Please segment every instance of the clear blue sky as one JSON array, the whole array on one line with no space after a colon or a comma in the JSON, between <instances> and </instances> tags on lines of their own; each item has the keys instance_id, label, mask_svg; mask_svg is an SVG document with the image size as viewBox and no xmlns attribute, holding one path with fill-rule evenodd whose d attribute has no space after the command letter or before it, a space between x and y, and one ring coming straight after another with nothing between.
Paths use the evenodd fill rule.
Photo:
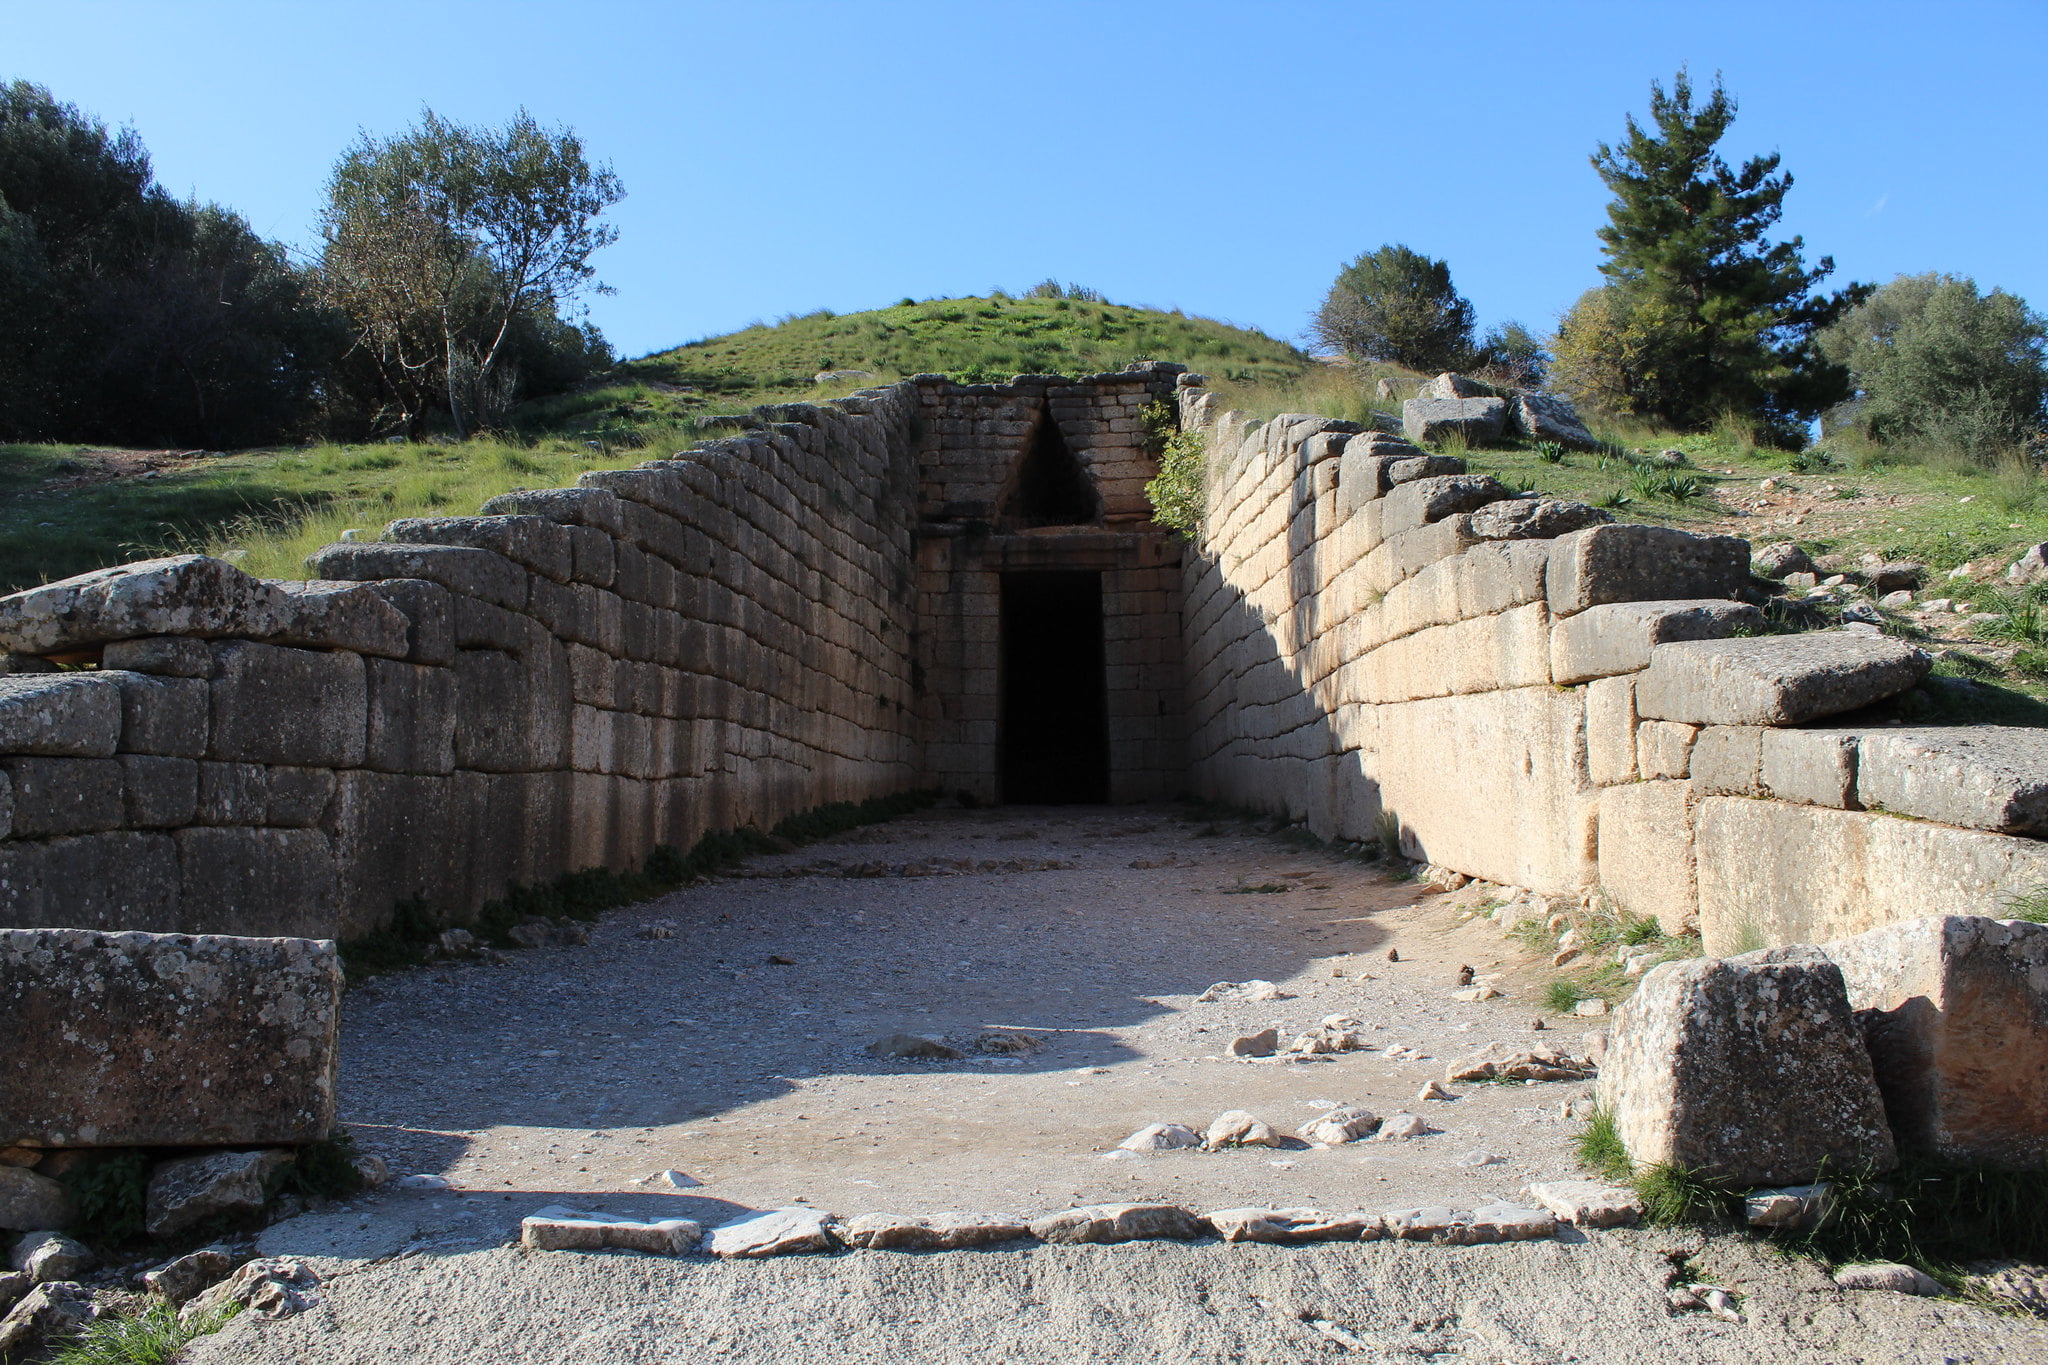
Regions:
<instances>
[{"instance_id":1,"label":"clear blue sky","mask_svg":"<svg viewBox=\"0 0 2048 1365\"><path fill-rule=\"evenodd\" d=\"M278 0L256 3L0 0L0 75L27 78L144 137L167 187L237 207L265 234L306 245L328 167L359 129L395 132L427 105L457 120L498 121L523 103L544 120L571 123L626 182L619 243L597 259L616 296L593 300L591 313L626 355L821 306L845 312L913 297L1023 289L1048 275L1100 288L1116 301L1178 307L1295 337L1340 264L1389 240L1443 257L1487 324L1513 316L1543 330L1595 277L1604 195L1586 156L1683 63L1704 83L1720 70L1742 107L1724 152L1781 151L1796 180L1784 226L1838 261L1838 281L1941 268L2048 303L2048 145L2041 118L2048 3L1751 3L1365 4L1329 0L969 2L754 0L571 3Z\"/></svg>"}]
</instances>

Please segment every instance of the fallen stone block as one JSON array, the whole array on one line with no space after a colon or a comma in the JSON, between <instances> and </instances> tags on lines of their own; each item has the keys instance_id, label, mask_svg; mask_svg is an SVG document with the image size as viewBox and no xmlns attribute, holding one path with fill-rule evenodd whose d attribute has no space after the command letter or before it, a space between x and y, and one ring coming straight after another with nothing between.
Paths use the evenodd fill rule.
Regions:
<instances>
[{"instance_id":1,"label":"fallen stone block","mask_svg":"<svg viewBox=\"0 0 2048 1365\"><path fill-rule=\"evenodd\" d=\"M967 1056L964 1052L942 1041L922 1036L905 1034L890 1034L872 1041L864 1048L870 1055L880 1058L898 1058L936 1060L957 1060Z\"/></svg>"},{"instance_id":2,"label":"fallen stone block","mask_svg":"<svg viewBox=\"0 0 2048 1365\"><path fill-rule=\"evenodd\" d=\"M0 1273L0 1318L4 1318L35 1287L26 1273L9 1271Z\"/></svg>"},{"instance_id":3,"label":"fallen stone block","mask_svg":"<svg viewBox=\"0 0 2048 1365\"><path fill-rule=\"evenodd\" d=\"M1733 598L1749 583L1749 543L1736 537L1699 535L1670 528L1621 523L1590 527L1567 534L1552 542L1545 587L1552 612L1565 617L1598 605L1617 602Z\"/></svg>"},{"instance_id":4,"label":"fallen stone block","mask_svg":"<svg viewBox=\"0 0 2048 1365\"><path fill-rule=\"evenodd\" d=\"M1910 689L1932 666L1924 653L1891 637L1830 632L1660 644L1653 649L1649 666L1637 680L1637 709L1640 716L1700 724L1789 726L1850 711Z\"/></svg>"},{"instance_id":5,"label":"fallen stone block","mask_svg":"<svg viewBox=\"0 0 2048 1365\"><path fill-rule=\"evenodd\" d=\"M733 1259L754 1259L785 1254L828 1251L834 1242L828 1228L830 1213L803 1207L786 1207L743 1215L712 1230L707 1248L713 1255Z\"/></svg>"},{"instance_id":6,"label":"fallen stone block","mask_svg":"<svg viewBox=\"0 0 2048 1365\"><path fill-rule=\"evenodd\" d=\"M1601 1073L1600 1096L1632 1160L1640 1166L1672 1165L1739 1186L1807 1183L1823 1170L1888 1170L1896 1163L1893 1142L1860 1032L1855 1025L1840 969L1810 949L1782 949L1735 958L1669 962L1648 970L1615 1019Z\"/></svg>"},{"instance_id":7,"label":"fallen stone block","mask_svg":"<svg viewBox=\"0 0 2048 1365\"><path fill-rule=\"evenodd\" d=\"M1817 573L1817 567L1807 553L1794 543L1783 542L1760 547L1753 552L1752 565L1754 572L1780 581L1794 573Z\"/></svg>"},{"instance_id":8,"label":"fallen stone block","mask_svg":"<svg viewBox=\"0 0 2048 1365\"><path fill-rule=\"evenodd\" d=\"M1279 1033L1277 1028L1271 1027L1255 1033L1234 1039L1226 1046L1226 1055L1233 1057L1258 1058L1273 1056L1279 1047Z\"/></svg>"},{"instance_id":9,"label":"fallen stone block","mask_svg":"<svg viewBox=\"0 0 2048 1365\"><path fill-rule=\"evenodd\" d=\"M1232 1110L1219 1115L1206 1129L1202 1142L1202 1150L1212 1152L1231 1147L1259 1146L1272 1147L1282 1143L1279 1134L1267 1124L1246 1111Z\"/></svg>"},{"instance_id":10,"label":"fallen stone block","mask_svg":"<svg viewBox=\"0 0 2048 1365\"><path fill-rule=\"evenodd\" d=\"M272 1321L311 1309L320 1303L318 1276L301 1261L285 1258L263 1258L246 1262L235 1274L192 1299L180 1312L180 1321L187 1322L208 1318L238 1304L252 1316Z\"/></svg>"},{"instance_id":11,"label":"fallen stone block","mask_svg":"<svg viewBox=\"0 0 2048 1365\"><path fill-rule=\"evenodd\" d=\"M1890 1124L1901 1147L1944 1162L2011 1170L2039 1169L2048 1155L2048 1040L2048 926L1956 914L1914 919L1820 946L1839 968L1870 1054Z\"/></svg>"},{"instance_id":12,"label":"fallen stone block","mask_svg":"<svg viewBox=\"0 0 2048 1365\"><path fill-rule=\"evenodd\" d=\"M207 1247L179 1256L143 1274L144 1287L173 1306L180 1306L223 1279L236 1267L235 1259L219 1248Z\"/></svg>"},{"instance_id":13,"label":"fallen stone block","mask_svg":"<svg viewBox=\"0 0 2048 1365\"><path fill-rule=\"evenodd\" d=\"M334 944L310 940L32 929L0 931L0 1075L0 1145L145 1147L306 1143L325 1138L333 1123L342 973Z\"/></svg>"},{"instance_id":14,"label":"fallen stone block","mask_svg":"<svg viewBox=\"0 0 2048 1365\"><path fill-rule=\"evenodd\" d=\"M1476 443L1487 443L1498 439L1504 431L1507 417L1507 403L1499 398L1475 397L1459 399L1413 398L1402 403L1402 424L1404 437L1417 444L1428 444L1455 435Z\"/></svg>"},{"instance_id":15,"label":"fallen stone block","mask_svg":"<svg viewBox=\"0 0 2048 1365\"><path fill-rule=\"evenodd\" d=\"M639 1220L601 1212L581 1211L553 1204L521 1220L521 1244L530 1249L547 1251L616 1249L661 1255L680 1255L696 1247L703 1230L700 1223L687 1219Z\"/></svg>"},{"instance_id":16,"label":"fallen stone block","mask_svg":"<svg viewBox=\"0 0 2048 1365\"><path fill-rule=\"evenodd\" d=\"M1964 827L2037 837L2048 835L2048 731L2013 726L1973 726L1870 731L1862 736L1855 774L1855 793L1863 806Z\"/></svg>"},{"instance_id":17,"label":"fallen stone block","mask_svg":"<svg viewBox=\"0 0 2048 1365\"><path fill-rule=\"evenodd\" d=\"M1832 1276L1837 1285L1847 1290L1882 1290L1921 1296L1938 1297L1946 1295L1947 1291L1941 1283L1918 1269L1898 1263L1861 1263L1839 1267Z\"/></svg>"},{"instance_id":18,"label":"fallen stone block","mask_svg":"<svg viewBox=\"0 0 2048 1365\"><path fill-rule=\"evenodd\" d=\"M0 1165L0 1231L27 1232L32 1230L69 1227L76 1217L76 1209L66 1187L56 1179L16 1165Z\"/></svg>"},{"instance_id":19,"label":"fallen stone block","mask_svg":"<svg viewBox=\"0 0 2048 1365\"><path fill-rule=\"evenodd\" d=\"M1453 372L1442 372L1423 382L1416 396L1427 399L1446 400L1492 397L1496 395L1492 387L1481 381Z\"/></svg>"},{"instance_id":20,"label":"fallen stone block","mask_svg":"<svg viewBox=\"0 0 2048 1365\"><path fill-rule=\"evenodd\" d=\"M0 754L103 757L116 753L122 726L122 694L117 680L110 676L77 672L0 675Z\"/></svg>"},{"instance_id":21,"label":"fallen stone block","mask_svg":"<svg viewBox=\"0 0 2048 1365\"><path fill-rule=\"evenodd\" d=\"M89 1288L73 1282L55 1282L35 1287L0 1320L0 1359L13 1359L35 1346L52 1344L75 1336L100 1315Z\"/></svg>"},{"instance_id":22,"label":"fallen stone block","mask_svg":"<svg viewBox=\"0 0 2048 1365\"><path fill-rule=\"evenodd\" d=\"M1159 1151L1198 1148L1201 1144L1201 1136L1186 1126L1178 1123L1155 1123L1137 1131L1118 1145L1120 1150L1137 1151Z\"/></svg>"},{"instance_id":23,"label":"fallen stone block","mask_svg":"<svg viewBox=\"0 0 2048 1365\"><path fill-rule=\"evenodd\" d=\"M1632 1190L1593 1181L1569 1180L1534 1184L1529 1187L1530 1197L1560 1220L1579 1227L1602 1228L1633 1225L1644 1213L1641 1201Z\"/></svg>"},{"instance_id":24,"label":"fallen stone block","mask_svg":"<svg viewBox=\"0 0 2048 1365\"><path fill-rule=\"evenodd\" d=\"M1425 1120L1416 1114L1398 1113L1385 1119L1370 1140L1375 1141L1406 1141L1436 1133Z\"/></svg>"},{"instance_id":25,"label":"fallen stone block","mask_svg":"<svg viewBox=\"0 0 2048 1365\"><path fill-rule=\"evenodd\" d=\"M1038 1240L1051 1244L1096 1244L1165 1239L1190 1240L1204 1235L1201 1220L1183 1207L1163 1204L1103 1204L1071 1208L1030 1221L1029 1230Z\"/></svg>"},{"instance_id":26,"label":"fallen stone block","mask_svg":"<svg viewBox=\"0 0 2048 1365\"><path fill-rule=\"evenodd\" d=\"M147 1189L145 1228L153 1237L168 1238L210 1220L244 1221L262 1212L277 1180L295 1159L294 1152L277 1149L210 1153L166 1161L153 1170Z\"/></svg>"},{"instance_id":27,"label":"fallen stone block","mask_svg":"<svg viewBox=\"0 0 2048 1365\"><path fill-rule=\"evenodd\" d=\"M1359 1106L1340 1105L1326 1111L1299 1130L1299 1136L1306 1141L1334 1147L1368 1137L1381 1126L1381 1119L1371 1111Z\"/></svg>"},{"instance_id":28,"label":"fallen stone block","mask_svg":"<svg viewBox=\"0 0 2048 1365\"><path fill-rule=\"evenodd\" d=\"M1752 1191L1744 1198L1745 1221L1752 1227L1789 1232L1806 1232L1818 1227L1829 1211L1833 1186L1828 1181L1818 1183Z\"/></svg>"},{"instance_id":29,"label":"fallen stone block","mask_svg":"<svg viewBox=\"0 0 2048 1365\"><path fill-rule=\"evenodd\" d=\"M1530 1207L1503 1201L1481 1206L1473 1211L1464 1225L1466 1245L1536 1240L1555 1236L1557 1219L1549 1209Z\"/></svg>"},{"instance_id":30,"label":"fallen stone block","mask_svg":"<svg viewBox=\"0 0 2048 1365\"><path fill-rule=\"evenodd\" d=\"M1550 641L1552 677L1556 683L1569 684L1634 672L1649 667L1654 647L1666 642L1723 639L1746 629L1761 629L1764 619L1756 607L1716 598L1673 601L1604 603L1558 621L1552 627Z\"/></svg>"},{"instance_id":31,"label":"fallen stone block","mask_svg":"<svg viewBox=\"0 0 2048 1365\"><path fill-rule=\"evenodd\" d=\"M1586 427L1570 402L1557 396L1518 390L1509 402L1508 419L1511 431L1533 441L1551 441L1574 449L1596 449L1599 443Z\"/></svg>"},{"instance_id":32,"label":"fallen stone block","mask_svg":"<svg viewBox=\"0 0 2048 1365\"><path fill-rule=\"evenodd\" d=\"M9 1265L13 1270L26 1274L32 1283L39 1284L75 1280L96 1264L95 1255L83 1244L54 1231L33 1231L16 1240L10 1250Z\"/></svg>"},{"instance_id":33,"label":"fallen stone block","mask_svg":"<svg viewBox=\"0 0 2048 1365\"><path fill-rule=\"evenodd\" d=\"M261 637L275 633L288 609L282 592L274 585L258 580L224 561L194 554L138 562L93 572L0 597L0 650L36 655L58 654L110 641L146 636Z\"/></svg>"},{"instance_id":34,"label":"fallen stone block","mask_svg":"<svg viewBox=\"0 0 2048 1365\"><path fill-rule=\"evenodd\" d=\"M840 1230L840 1237L851 1247L870 1249L924 1250L950 1250L1001 1244L1026 1238L1031 1234L1028 1225L1022 1221L991 1215L944 1213L927 1217L880 1213L857 1216Z\"/></svg>"},{"instance_id":35,"label":"fallen stone block","mask_svg":"<svg viewBox=\"0 0 2048 1365\"><path fill-rule=\"evenodd\" d=\"M1598 1071L1593 1063L1550 1048L1515 1051L1495 1042L1479 1052L1452 1062L1446 1068L1445 1081L1451 1083L1498 1080L1553 1082L1585 1079Z\"/></svg>"}]
</instances>

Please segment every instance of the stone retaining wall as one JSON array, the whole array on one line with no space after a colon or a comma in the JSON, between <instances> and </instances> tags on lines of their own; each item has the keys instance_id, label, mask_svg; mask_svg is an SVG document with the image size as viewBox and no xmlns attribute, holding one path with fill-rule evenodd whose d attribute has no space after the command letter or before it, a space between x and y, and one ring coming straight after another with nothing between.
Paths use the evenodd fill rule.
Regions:
<instances>
[{"instance_id":1,"label":"stone retaining wall","mask_svg":"<svg viewBox=\"0 0 2048 1365\"><path fill-rule=\"evenodd\" d=\"M1928 666L1912 649L1873 634L1766 635L1752 606L1746 542L1661 528L1611 525L1594 509L1524 498L1353 424L1294 414L1256 425L1185 376L1178 391L1182 426L1202 432L1210 460L1203 550L1185 557L1190 785L1202 796L1300 818L1322 837L1368 841L1396 821L1404 854L1482 879L1559 896L1601 891L1621 908L1704 934L1709 952L1833 938L1928 913L2006 915L2012 897L2048 884L2048 732L1988 727L1840 726L1828 719L1914 686Z\"/></svg>"}]
</instances>

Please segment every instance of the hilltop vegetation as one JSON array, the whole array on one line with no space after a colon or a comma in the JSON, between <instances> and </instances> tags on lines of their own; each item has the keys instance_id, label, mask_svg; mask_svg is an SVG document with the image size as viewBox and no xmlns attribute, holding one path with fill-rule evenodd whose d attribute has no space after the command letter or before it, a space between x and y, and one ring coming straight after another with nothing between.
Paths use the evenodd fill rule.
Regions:
<instances>
[{"instance_id":1,"label":"hilltop vegetation","mask_svg":"<svg viewBox=\"0 0 2048 1365\"><path fill-rule=\"evenodd\" d=\"M221 455L195 451L107 451L75 446L0 446L0 590L11 590L156 553L196 549L235 556L250 572L279 578L303 575L303 556L352 527L370 535L396 517L473 512L482 500L507 489L572 483L585 470L621 467L686 448L702 436L702 418L769 402L822 400L913 373L941 373L973 382L1025 372L1087 373L1118 369L1137 359L1176 359L1216 376L1250 384L1287 385L1312 366L1300 351L1260 333L1201 318L1080 298L998 296L907 303L860 314L816 313L697 342L620 365L577 390L514 409L503 432L466 441L430 440L260 448ZM821 385L813 377L828 368L867 372Z\"/></svg>"}]
</instances>

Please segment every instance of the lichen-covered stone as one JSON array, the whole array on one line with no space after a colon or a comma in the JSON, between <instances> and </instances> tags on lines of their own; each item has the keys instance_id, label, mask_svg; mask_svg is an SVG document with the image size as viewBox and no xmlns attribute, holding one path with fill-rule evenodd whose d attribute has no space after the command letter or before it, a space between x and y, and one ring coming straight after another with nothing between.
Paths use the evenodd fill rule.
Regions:
<instances>
[{"instance_id":1,"label":"lichen-covered stone","mask_svg":"<svg viewBox=\"0 0 2048 1365\"><path fill-rule=\"evenodd\" d=\"M1474 397L1457 399L1417 398L1402 403L1403 434L1412 442L1423 444L1458 435L1475 442L1489 442L1501 437L1507 418L1507 403L1499 398Z\"/></svg>"},{"instance_id":2,"label":"lichen-covered stone","mask_svg":"<svg viewBox=\"0 0 2048 1365\"><path fill-rule=\"evenodd\" d=\"M1672 1165L1738 1185L1784 1185L1811 1181L1823 1170L1889 1170L1895 1163L1894 1146L1862 1036L1852 1016L1840 969L1811 949L1783 949L1729 959L1697 959L1652 967L1616 1017L1602 1069L1599 1095L1632 1159L1640 1166Z\"/></svg>"},{"instance_id":3,"label":"lichen-covered stone","mask_svg":"<svg viewBox=\"0 0 2048 1365\"><path fill-rule=\"evenodd\" d=\"M256 579L221 560L194 554L138 562L98 571L0 597L0 648L26 654L54 654L111 641L145 636L264 637L276 632L287 610L284 593L274 585Z\"/></svg>"},{"instance_id":4,"label":"lichen-covered stone","mask_svg":"<svg viewBox=\"0 0 2048 1365\"><path fill-rule=\"evenodd\" d=\"M322 1139L333 1125L341 976L335 945L311 940L31 929L0 931L0 1146L22 1141L50 1147L297 1144Z\"/></svg>"},{"instance_id":5,"label":"lichen-covered stone","mask_svg":"<svg viewBox=\"0 0 2048 1365\"><path fill-rule=\"evenodd\" d=\"M145 1228L153 1237L170 1238L188 1229L214 1220L243 1221L262 1211L268 1201L273 1183L294 1159L292 1152L278 1149L205 1153L164 1162L153 1170L147 1190Z\"/></svg>"}]
</instances>

